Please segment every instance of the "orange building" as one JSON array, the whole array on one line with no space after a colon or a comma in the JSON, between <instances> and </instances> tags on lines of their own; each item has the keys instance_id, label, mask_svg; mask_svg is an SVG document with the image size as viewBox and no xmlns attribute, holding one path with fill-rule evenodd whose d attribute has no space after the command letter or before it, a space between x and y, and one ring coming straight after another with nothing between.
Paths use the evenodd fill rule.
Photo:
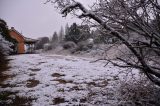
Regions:
<instances>
[{"instance_id":1,"label":"orange building","mask_svg":"<svg viewBox=\"0 0 160 106\"><path fill-rule=\"evenodd\" d=\"M11 27L10 32L9 32L11 37L17 41L18 42L16 46L15 47L15 52L19 54L26 53L32 53L34 50L34 46L36 42L36 40L29 38L24 37L23 35L16 30L15 31L14 27Z\"/></svg>"}]
</instances>

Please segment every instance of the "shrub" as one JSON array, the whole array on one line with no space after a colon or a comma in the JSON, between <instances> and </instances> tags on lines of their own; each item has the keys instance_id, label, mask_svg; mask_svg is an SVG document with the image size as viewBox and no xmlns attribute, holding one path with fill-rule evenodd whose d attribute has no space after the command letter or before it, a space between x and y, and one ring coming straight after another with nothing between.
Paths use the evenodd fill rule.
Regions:
<instances>
[{"instance_id":1,"label":"shrub","mask_svg":"<svg viewBox=\"0 0 160 106\"><path fill-rule=\"evenodd\" d=\"M36 43L35 47L38 51L38 49L43 49L44 44L49 43L49 38L47 37L42 37L40 38L39 38L37 43Z\"/></svg>"},{"instance_id":2,"label":"shrub","mask_svg":"<svg viewBox=\"0 0 160 106\"><path fill-rule=\"evenodd\" d=\"M45 51L50 50L52 49L52 45L48 43L44 44L43 48Z\"/></svg>"},{"instance_id":3,"label":"shrub","mask_svg":"<svg viewBox=\"0 0 160 106\"><path fill-rule=\"evenodd\" d=\"M66 42L62 45L64 49L72 49L77 47L77 45L73 42L71 41L67 41L69 42Z\"/></svg>"},{"instance_id":4,"label":"shrub","mask_svg":"<svg viewBox=\"0 0 160 106\"><path fill-rule=\"evenodd\" d=\"M85 51L92 48L93 46L93 41L91 39L87 39L87 40L79 42L77 45L78 45L77 50L78 51Z\"/></svg>"},{"instance_id":5,"label":"shrub","mask_svg":"<svg viewBox=\"0 0 160 106\"><path fill-rule=\"evenodd\" d=\"M11 50L12 52L11 46L14 45L10 42L4 39L2 35L0 33L0 49L2 54L6 55L10 54Z\"/></svg>"},{"instance_id":6,"label":"shrub","mask_svg":"<svg viewBox=\"0 0 160 106\"><path fill-rule=\"evenodd\" d=\"M4 71L7 67L8 62L6 58L6 55L11 54L9 53L13 50L9 47L11 47L12 43L9 42L3 38L1 34L0 35L0 72Z\"/></svg>"},{"instance_id":7,"label":"shrub","mask_svg":"<svg viewBox=\"0 0 160 106\"><path fill-rule=\"evenodd\" d=\"M159 104L160 98L160 89L155 86L156 85L151 84L151 82L145 81L144 80L142 81L143 80L132 83L128 82L123 82L118 91L119 91L120 95L121 99L120 97L121 102L119 104L123 105L127 105L130 104L136 106L134 105L143 106L141 105L150 106L160 106L160 102Z\"/></svg>"}]
</instances>

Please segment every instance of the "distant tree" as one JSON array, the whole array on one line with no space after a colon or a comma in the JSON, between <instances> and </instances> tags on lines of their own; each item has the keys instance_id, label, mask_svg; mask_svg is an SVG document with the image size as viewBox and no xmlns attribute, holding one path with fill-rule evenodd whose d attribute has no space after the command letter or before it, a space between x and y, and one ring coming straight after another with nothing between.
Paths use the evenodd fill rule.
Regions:
<instances>
[{"instance_id":1,"label":"distant tree","mask_svg":"<svg viewBox=\"0 0 160 106\"><path fill-rule=\"evenodd\" d=\"M65 35L68 35L69 31L69 27L68 22L65 27Z\"/></svg>"},{"instance_id":2,"label":"distant tree","mask_svg":"<svg viewBox=\"0 0 160 106\"><path fill-rule=\"evenodd\" d=\"M82 25L78 26L78 27L81 33L81 35L80 38L81 36L80 41L88 40L86 39L91 38L90 27L87 25Z\"/></svg>"},{"instance_id":3,"label":"distant tree","mask_svg":"<svg viewBox=\"0 0 160 106\"><path fill-rule=\"evenodd\" d=\"M102 43L100 44L105 43L106 43L105 40L105 38L101 32L100 34L100 31L98 29L94 31L93 30L91 34L93 39L94 39L94 43L98 44Z\"/></svg>"},{"instance_id":4,"label":"distant tree","mask_svg":"<svg viewBox=\"0 0 160 106\"><path fill-rule=\"evenodd\" d=\"M64 30L62 26L59 33L59 42L63 41L64 39Z\"/></svg>"},{"instance_id":5,"label":"distant tree","mask_svg":"<svg viewBox=\"0 0 160 106\"><path fill-rule=\"evenodd\" d=\"M0 19L0 31L1 35L5 40L10 42L14 44L10 47L14 50L12 51L14 51L16 47L17 41L10 36L9 34L9 30L6 22L2 19Z\"/></svg>"},{"instance_id":6,"label":"distant tree","mask_svg":"<svg viewBox=\"0 0 160 106\"><path fill-rule=\"evenodd\" d=\"M51 43L57 43L58 41L58 36L57 32L54 32L54 33L51 39Z\"/></svg>"},{"instance_id":7,"label":"distant tree","mask_svg":"<svg viewBox=\"0 0 160 106\"><path fill-rule=\"evenodd\" d=\"M74 43L78 43L78 42L86 40L88 37L89 39L90 33L89 27L84 25L85 26L79 26L75 23L73 23L69 29L68 32L69 33L65 35L65 40L68 41L73 41Z\"/></svg>"},{"instance_id":8,"label":"distant tree","mask_svg":"<svg viewBox=\"0 0 160 106\"><path fill-rule=\"evenodd\" d=\"M49 38L47 37L42 37L38 39L38 41L35 46L37 50L38 49L43 49L44 44L49 43Z\"/></svg>"}]
</instances>

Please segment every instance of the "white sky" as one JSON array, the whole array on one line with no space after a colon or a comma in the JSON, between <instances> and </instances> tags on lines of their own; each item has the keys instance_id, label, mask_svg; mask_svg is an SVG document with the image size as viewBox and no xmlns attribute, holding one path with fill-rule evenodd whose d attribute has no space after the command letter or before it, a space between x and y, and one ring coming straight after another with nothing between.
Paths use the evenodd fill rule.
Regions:
<instances>
[{"instance_id":1,"label":"white sky","mask_svg":"<svg viewBox=\"0 0 160 106\"><path fill-rule=\"evenodd\" d=\"M61 26L65 26L66 23L69 23L69 25L74 22L76 22L80 23L81 21L78 19L69 16L66 18L62 17L62 15L58 13L58 12L54 7L53 5L49 4L45 4L43 3L47 0L0 0L0 18L4 19L7 23L9 27L15 27L16 30L23 33L23 35L27 37L36 38L44 36L48 36L49 37L53 35L54 31L60 32L59 31L61 27ZM76 1L82 2L86 6L91 5L94 0L78 0Z\"/></svg>"}]
</instances>

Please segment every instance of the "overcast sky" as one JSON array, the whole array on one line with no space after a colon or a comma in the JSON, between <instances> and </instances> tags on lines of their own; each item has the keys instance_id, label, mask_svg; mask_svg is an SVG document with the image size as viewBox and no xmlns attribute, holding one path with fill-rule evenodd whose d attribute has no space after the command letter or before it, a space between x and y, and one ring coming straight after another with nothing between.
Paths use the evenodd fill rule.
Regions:
<instances>
[{"instance_id":1,"label":"overcast sky","mask_svg":"<svg viewBox=\"0 0 160 106\"><path fill-rule=\"evenodd\" d=\"M36 38L44 36L48 36L49 37L53 35L54 31L60 32L59 31L61 27L61 26L65 26L66 23L72 24L70 23L76 22L80 23L81 21L78 19L69 16L66 18L62 17L62 15L55 9L53 5L49 4L45 4L43 3L47 0L0 0L0 18L4 19L7 23L9 27L15 27L15 29L27 37ZM82 2L86 6L91 5L91 3L95 0L76 0Z\"/></svg>"}]
</instances>

